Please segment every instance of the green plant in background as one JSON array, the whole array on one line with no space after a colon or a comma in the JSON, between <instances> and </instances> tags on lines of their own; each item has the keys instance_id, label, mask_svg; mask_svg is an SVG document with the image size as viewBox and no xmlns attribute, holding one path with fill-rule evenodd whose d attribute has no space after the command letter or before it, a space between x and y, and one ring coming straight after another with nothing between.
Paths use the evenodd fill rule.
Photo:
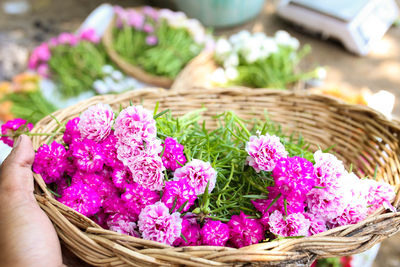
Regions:
<instances>
[{"instance_id":1,"label":"green plant in background","mask_svg":"<svg viewBox=\"0 0 400 267\"><path fill-rule=\"evenodd\" d=\"M145 7L142 11L130 10L125 10L116 6L116 26L113 30L112 34L113 38L113 47L117 53L130 63L138 66L147 72L158 76L162 76L174 79L189 61L199 54L204 47L207 39L205 32L197 20L189 19L181 12L174 12L164 9L159 11L149 7Z\"/></svg>"},{"instance_id":2,"label":"green plant in background","mask_svg":"<svg viewBox=\"0 0 400 267\"><path fill-rule=\"evenodd\" d=\"M279 89L284 89L289 87L298 81L317 78L318 74L317 70L306 72L300 72L298 68L299 63L311 50L310 46L306 45L299 50L299 44L298 40L292 37L286 32L282 31L278 31L274 37L268 37L263 33L259 33L251 34L247 31L243 31L231 36L228 40L224 38L219 39L216 44L215 55L215 59L220 66L213 74L213 81L218 84L223 85L241 85L258 88L263 88L267 87Z\"/></svg>"}]
</instances>

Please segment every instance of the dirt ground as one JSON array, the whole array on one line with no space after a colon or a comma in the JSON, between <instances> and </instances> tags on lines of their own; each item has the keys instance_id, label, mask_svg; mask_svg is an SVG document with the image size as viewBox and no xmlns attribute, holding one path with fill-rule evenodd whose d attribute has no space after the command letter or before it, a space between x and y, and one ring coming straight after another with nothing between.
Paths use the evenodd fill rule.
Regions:
<instances>
[{"instance_id":1,"label":"dirt ground","mask_svg":"<svg viewBox=\"0 0 400 267\"><path fill-rule=\"evenodd\" d=\"M256 31L263 31L270 35L274 34L277 30L284 29L300 40L301 44L310 44L313 52L306 57L301 67L305 69L314 67L319 65L327 68L327 77L324 85L331 87L343 88L347 90L360 90L367 87L373 91L388 90L397 96L394 114L400 117L400 27L392 27L371 53L364 57L359 57L344 50L339 43L332 41L325 41L305 33L280 19L274 13L277 1L267 1L262 11L258 17L242 26L228 29L216 30L216 34L227 35L242 29L248 29ZM30 7L30 11L23 15L9 15L3 14L2 4L11 0L0 0L0 79L8 78L22 70L29 50L43 41L63 31L72 31L77 28L90 11L104 1L98 0L73 0L63 1L41 0L26 0ZM373 267L391 267L400 266L400 234L384 241ZM170 6L170 1L143 1L126 0L122 1L107 1L112 3L127 6L131 6L145 4L158 4ZM82 262L73 257L68 251L64 249L65 260L68 266L85 266Z\"/></svg>"}]
</instances>

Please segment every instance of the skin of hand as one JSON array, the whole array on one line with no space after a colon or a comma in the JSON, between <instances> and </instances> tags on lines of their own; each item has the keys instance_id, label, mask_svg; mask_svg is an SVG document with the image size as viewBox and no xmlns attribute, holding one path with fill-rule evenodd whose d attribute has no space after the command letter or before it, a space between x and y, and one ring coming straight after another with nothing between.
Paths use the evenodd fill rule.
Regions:
<instances>
[{"instance_id":1,"label":"skin of hand","mask_svg":"<svg viewBox=\"0 0 400 267\"><path fill-rule=\"evenodd\" d=\"M30 140L27 136L23 135L16 140L12 151L0 168L0 266L19 267L37 266L44 267L52 267L63 266L60 243L53 225L47 216L40 208L35 199L33 194L34 186L31 168L34 158L34 151Z\"/></svg>"}]
</instances>

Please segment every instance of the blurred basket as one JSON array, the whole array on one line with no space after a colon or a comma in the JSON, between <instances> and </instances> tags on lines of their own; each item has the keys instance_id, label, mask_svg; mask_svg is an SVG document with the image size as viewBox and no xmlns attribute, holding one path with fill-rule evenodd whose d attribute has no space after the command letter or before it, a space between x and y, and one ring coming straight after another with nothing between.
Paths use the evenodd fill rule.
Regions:
<instances>
[{"instance_id":1,"label":"blurred basket","mask_svg":"<svg viewBox=\"0 0 400 267\"><path fill-rule=\"evenodd\" d=\"M212 82L212 76L215 70L220 67L214 59L214 51L204 51L201 53L186 65L186 67L179 73L174 82L171 86L171 89L178 90L186 90L190 88L196 87L207 88L214 88L219 87ZM303 81L300 80L290 85L289 85L287 89L292 90L301 90L305 88L305 85Z\"/></svg>"},{"instance_id":2,"label":"blurred basket","mask_svg":"<svg viewBox=\"0 0 400 267\"><path fill-rule=\"evenodd\" d=\"M305 139L315 146L320 145L323 149L337 143L339 157L348 166L353 163L353 169L357 174L372 177L377 166L377 178L396 186L396 197L392 204L398 209L400 200L399 188L400 180L399 144L400 128L398 122L391 122L378 113L367 107L349 105L329 97L318 95L266 89L255 90L243 88L211 89L200 88L184 91L178 91L149 88L145 90L133 91L120 95L111 95L97 96L68 108L55 112L53 118L49 116L36 123L33 133L61 132L59 125L55 118L61 123L77 116L91 105L101 102L110 104L114 109L127 106L131 103L142 104L149 109L153 109L158 101L161 109L170 108L174 115L182 115L189 111L203 107L208 108L203 116L209 128L216 127L216 120L212 116L227 110L232 110L245 119L262 118L266 109L271 120L282 125L282 129L288 134L292 132L300 132ZM72 252L85 261L96 266L171 266L183 265L194 266L223 266L266 265L292 266L307 265L317 258L348 255L362 252L400 231L400 212L386 213L381 209L358 224L343 226L306 238L286 239L257 244L241 248L203 246L174 248L164 244L124 235L101 228L91 220L58 202L46 189L46 185L40 175L35 174L35 194L37 201L52 221L60 238ZM33 136L33 144L35 149L51 139L47 136ZM55 139L61 141L60 135Z\"/></svg>"},{"instance_id":3,"label":"blurred basket","mask_svg":"<svg viewBox=\"0 0 400 267\"><path fill-rule=\"evenodd\" d=\"M138 66L133 65L120 56L117 52L113 47L113 36L112 31L114 27L115 23L115 19L113 19L107 28L103 36L102 41L105 47L107 53L110 57L113 62L127 74L136 79L147 84L154 86L158 86L164 88L170 88L174 81L174 80L167 77L161 76L157 76L153 74L147 72ZM142 6L137 8L131 8L139 11L142 9Z\"/></svg>"}]
</instances>

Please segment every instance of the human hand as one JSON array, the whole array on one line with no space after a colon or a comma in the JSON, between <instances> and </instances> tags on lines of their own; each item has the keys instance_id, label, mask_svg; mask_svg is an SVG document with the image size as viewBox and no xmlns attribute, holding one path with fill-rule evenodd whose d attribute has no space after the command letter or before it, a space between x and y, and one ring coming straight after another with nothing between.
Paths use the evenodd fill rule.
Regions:
<instances>
[{"instance_id":1,"label":"human hand","mask_svg":"<svg viewBox=\"0 0 400 267\"><path fill-rule=\"evenodd\" d=\"M34 186L31 168L34 158L34 152L30 139L23 134L15 143L12 151L0 168L0 266L18 266L24 267L31 266L50 267L63 266L60 244L55 230L50 220L40 208L35 199L33 194Z\"/></svg>"}]
</instances>

